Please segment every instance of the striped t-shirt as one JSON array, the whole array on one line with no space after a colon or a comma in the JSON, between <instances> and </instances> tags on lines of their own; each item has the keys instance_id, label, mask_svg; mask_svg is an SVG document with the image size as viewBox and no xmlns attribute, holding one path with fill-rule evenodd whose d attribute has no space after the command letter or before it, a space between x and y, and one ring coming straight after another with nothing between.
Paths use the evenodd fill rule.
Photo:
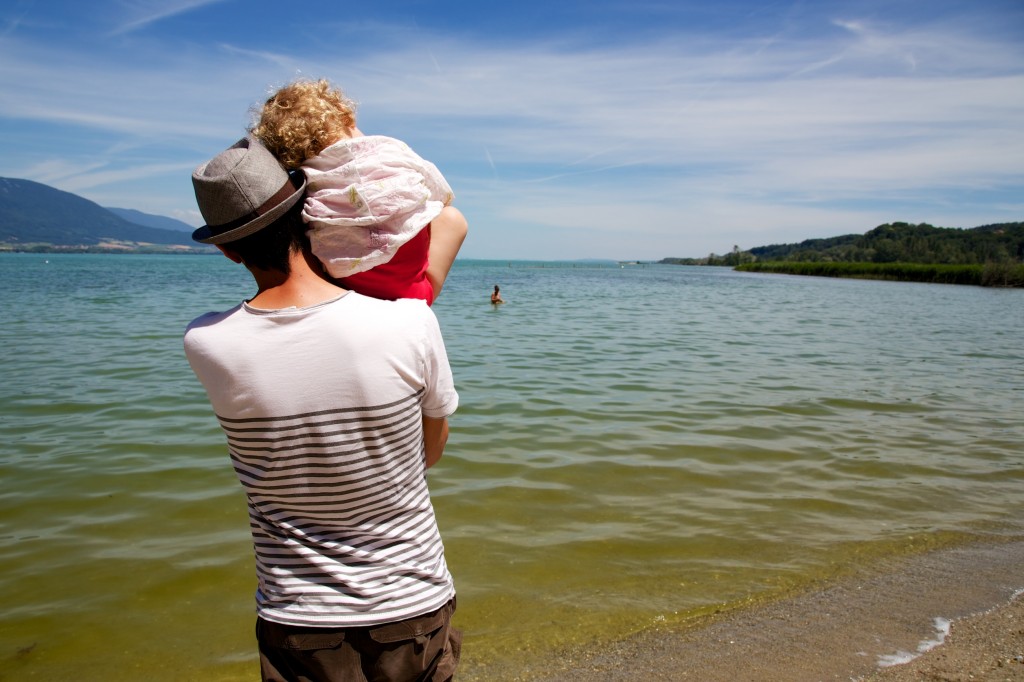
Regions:
<instances>
[{"instance_id":1,"label":"striped t-shirt","mask_svg":"<svg viewBox=\"0 0 1024 682\"><path fill-rule=\"evenodd\" d=\"M233 464L247 495L258 575L257 608L261 618L290 625L343 627L381 624L427 613L443 606L455 593L426 484L421 416L444 418L456 410L458 399L436 317L422 301L385 302L350 293L314 307L266 311L242 304L226 312L206 314L191 323L185 335L185 353L206 391L226 436Z\"/></svg>"}]
</instances>

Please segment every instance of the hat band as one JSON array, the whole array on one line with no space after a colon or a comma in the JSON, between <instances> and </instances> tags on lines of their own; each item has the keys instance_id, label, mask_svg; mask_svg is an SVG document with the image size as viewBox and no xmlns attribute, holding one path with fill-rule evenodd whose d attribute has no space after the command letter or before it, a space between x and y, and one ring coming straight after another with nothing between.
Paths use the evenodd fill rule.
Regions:
<instances>
[{"instance_id":1,"label":"hat band","mask_svg":"<svg viewBox=\"0 0 1024 682\"><path fill-rule=\"evenodd\" d=\"M295 190L301 187L301 183L296 183L296 177L301 177L301 174L289 174L287 181L273 196L256 209L230 222L218 225L208 225L209 229L219 235L240 227L266 214L286 200Z\"/></svg>"}]
</instances>

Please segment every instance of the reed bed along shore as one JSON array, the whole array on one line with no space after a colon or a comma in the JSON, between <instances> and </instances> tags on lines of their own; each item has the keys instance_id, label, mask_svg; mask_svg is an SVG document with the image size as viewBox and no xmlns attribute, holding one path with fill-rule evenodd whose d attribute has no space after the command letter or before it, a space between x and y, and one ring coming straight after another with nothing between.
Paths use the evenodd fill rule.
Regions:
<instances>
[{"instance_id":1,"label":"reed bed along shore","mask_svg":"<svg viewBox=\"0 0 1024 682\"><path fill-rule=\"evenodd\" d=\"M866 279L1003 287L1024 287L1024 264L1009 264L999 263L983 264L862 263L842 262L754 262L736 266L738 271L749 272L843 278Z\"/></svg>"}]
</instances>

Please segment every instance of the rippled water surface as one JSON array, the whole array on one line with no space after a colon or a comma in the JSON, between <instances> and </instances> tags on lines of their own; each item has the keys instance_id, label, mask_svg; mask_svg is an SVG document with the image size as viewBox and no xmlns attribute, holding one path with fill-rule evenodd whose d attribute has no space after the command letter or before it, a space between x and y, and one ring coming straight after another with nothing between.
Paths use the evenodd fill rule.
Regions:
<instances>
[{"instance_id":1,"label":"rippled water surface","mask_svg":"<svg viewBox=\"0 0 1024 682\"><path fill-rule=\"evenodd\" d=\"M510 675L523 656L541 657L564 644L595 641L774 596L885 556L969 538L1024 535L1024 291L740 274L717 268L460 261L436 305L462 400L445 457L429 477L459 596L458 624L466 631L464 679L496 679ZM243 496L230 468L223 438L180 349L183 326L202 311L226 308L252 293L244 272L220 257L17 255L0 255L1 375L0 398L0 656L10 679L254 679L256 667L252 631L254 577ZM487 298L496 283L509 303L493 308Z\"/></svg>"}]
</instances>

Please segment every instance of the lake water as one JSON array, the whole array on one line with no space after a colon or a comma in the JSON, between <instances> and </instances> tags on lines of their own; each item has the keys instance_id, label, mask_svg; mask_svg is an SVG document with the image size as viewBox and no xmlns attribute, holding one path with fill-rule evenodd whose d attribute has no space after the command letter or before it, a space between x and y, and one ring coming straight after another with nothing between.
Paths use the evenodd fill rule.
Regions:
<instances>
[{"instance_id":1,"label":"lake water","mask_svg":"<svg viewBox=\"0 0 1024 682\"><path fill-rule=\"evenodd\" d=\"M1024 291L743 274L720 268L459 261L436 305L461 398L445 457L428 475L460 602L456 619L466 636L462 679L511 679L523 659L540 660L564 647L687 622L700 615L775 599L886 558L929 548L1024 537ZM219 256L2 255L0 259L0 541L0 680L249 680L257 677L253 628L254 572L244 499L229 463L222 434L180 348L186 322L204 311L223 309L254 293L245 272ZM487 302L495 283L509 303L495 308Z\"/></svg>"}]
</instances>

